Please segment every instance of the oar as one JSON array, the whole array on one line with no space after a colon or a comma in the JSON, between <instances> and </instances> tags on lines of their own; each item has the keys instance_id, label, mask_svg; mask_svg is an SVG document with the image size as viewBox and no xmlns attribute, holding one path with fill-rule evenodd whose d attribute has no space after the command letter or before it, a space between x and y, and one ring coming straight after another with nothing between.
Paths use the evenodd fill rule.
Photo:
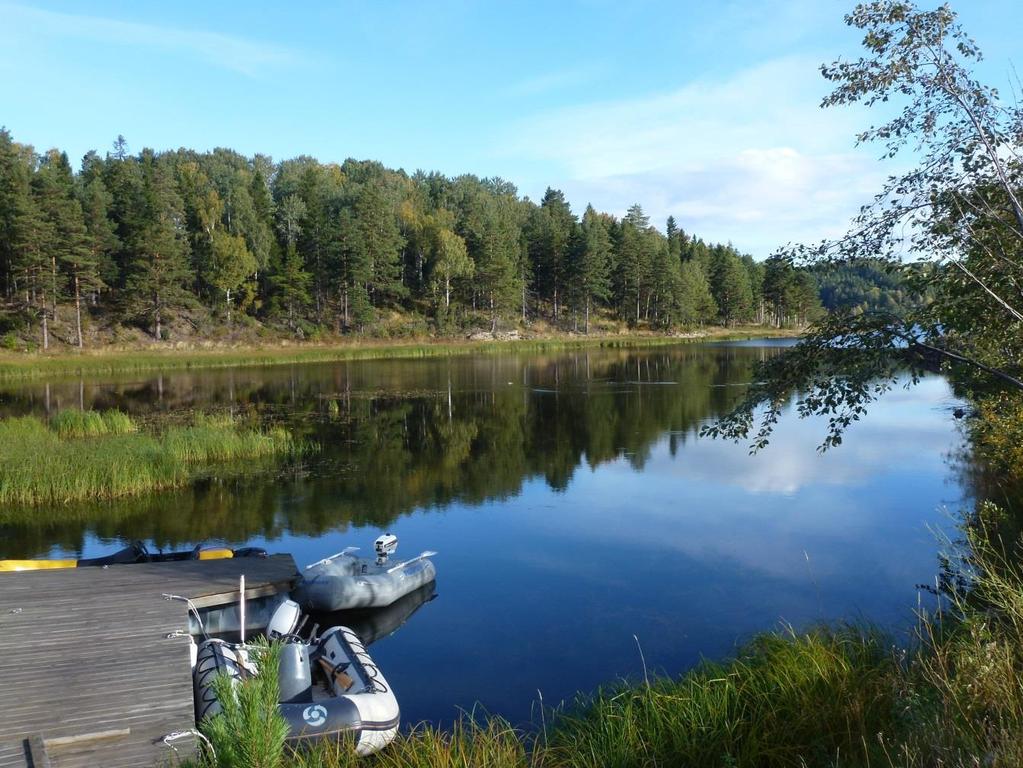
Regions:
<instances>
[{"instance_id":1,"label":"oar","mask_svg":"<svg viewBox=\"0 0 1023 768\"><path fill-rule=\"evenodd\" d=\"M321 666L329 679L333 679L342 691L348 691L354 683L354 679L341 669L341 665L335 666L330 663L331 662L321 655L318 660Z\"/></svg>"},{"instance_id":2,"label":"oar","mask_svg":"<svg viewBox=\"0 0 1023 768\"><path fill-rule=\"evenodd\" d=\"M313 563L305 567L305 571L318 566L330 563L332 561L341 557L350 555L352 552L357 551L360 547L347 547L342 551Z\"/></svg>"},{"instance_id":3,"label":"oar","mask_svg":"<svg viewBox=\"0 0 1023 768\"><path fill-rule=\"evenodd\" d=\"M437 552L428 550L423 552L414 558L397 564L388 569L385 573L391 573L401 569L411 564L436 555Z\"/></svg>"}]
</instances>

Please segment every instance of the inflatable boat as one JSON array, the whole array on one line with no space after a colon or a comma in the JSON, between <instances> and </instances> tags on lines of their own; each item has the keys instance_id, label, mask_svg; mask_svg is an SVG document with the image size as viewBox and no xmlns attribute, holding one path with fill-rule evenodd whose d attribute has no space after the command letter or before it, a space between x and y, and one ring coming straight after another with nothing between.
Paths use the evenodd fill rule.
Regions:
<instances>
[{"instance_id":1,"label":"inflatable boat","mask_svg":"<svg viewBox=\"0 0 1023 768\"><path fill-rule=\"evenodd\" d=\"M436 596L436 584L432 581L427 584L400 598L390 605L383 608L369 608L325 613L313 612L309 618L323 626L343 625L349 627L360 639L367 648L379 640L397 632L423 605L433 600Z\"/></svg>"},{"instance_id":2,"label":"inflatable boat","mask_svg":"<svg viewBox=\"0 0 1023 768\"><path fill-rule=\"evenodd\" d=\"M279 711L289 727L288 741L293 744L345 737L353 738L357 755L368 755L386 746L396 735L400 718L397 699L360 640L351 629L343 626L332 627L318 637L304 642L296 633L301 609L289 600L277 610L268 629L268 636L283 642L279 671L280 694ZM193 675L197 723L220 712L222 707L212 682L219 675L225 675L234 682L259 671L250 646L210 638L196 647Z\"/></svg>"},{"instance_id":3,"label":"inflatable boat","mask_svg":"<svg viewBox=\"0 0 1023 768\"><path fill-rule=\"evenodd\" d=\"M234 550L227 548L203 548L200 544L191 550L165 553L161 552L151 553L142 541L136 541L127 547L110 555L95 558L73 559L46 559L0 560L0 572L88 567L100 567L110 565L219 559L238 557L267 556L266 550L255 547L248 547Z\"/></svg>"},{"instance_id":4,"label":"inflatable boat","mask_svg":"<svg viewBox=\"0 0 1023 768\"><path fill-rule=\"evenodd\" d=\"M306 567L292 597L306 610L329 612L359 608L388 606L400 598L435 580L436 570L430 559L436 552L426 551L409 560L395 563L389 562L389 556L397 550L397 537L387 533L375 540L376 560L361 558L351 554L359 548L352 547Z\"/></svg>"}]
</instances>

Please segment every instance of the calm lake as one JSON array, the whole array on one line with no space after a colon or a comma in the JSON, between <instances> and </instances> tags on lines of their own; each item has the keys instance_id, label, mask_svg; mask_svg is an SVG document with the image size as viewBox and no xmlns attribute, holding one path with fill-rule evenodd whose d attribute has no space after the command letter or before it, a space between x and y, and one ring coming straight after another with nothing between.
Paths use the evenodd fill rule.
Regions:
<instances>
[{"instance_id":1,"label":"calm lake","mask_svg":"<svg viewBox=\"0 0 1023 768\"><path fill-rule=\"evenodd\" d=\"M75 408L120 408L143 417L229 409L284 423L322 448L299 466L230 468L186 490L123 502L30 512L0 510L0 557L95 556L140 538L154 548L183 549L201 542L257 545L292 554L301 566L352 545L370 554L374 537L387 530L400 536L399 556L437 549L437 595L417 594L383 615L352 618L377 639L371 650L398 694L404 722L449 721L476 703L515 722L527 721L541 692L546 706L620 677L642 677L640 646L649 668L676 674L706 656L718 657L755 632L788 624L860 618L893 628L909 626L921 583L932 583L938 570L939 530L952 531L956 513L967 506L962 440L950 413L957 403L943 378L929 377L913 390L895 389L849 432L840 449L819 455L825 425L786 415L769 450L750 458L746 446L697 438L700 427L726 410L750 379L754 362L779 352L775 341L649 349L468 356L447 359L372 361L0 385L0 414Z\"/></svg>"}]
</instances>

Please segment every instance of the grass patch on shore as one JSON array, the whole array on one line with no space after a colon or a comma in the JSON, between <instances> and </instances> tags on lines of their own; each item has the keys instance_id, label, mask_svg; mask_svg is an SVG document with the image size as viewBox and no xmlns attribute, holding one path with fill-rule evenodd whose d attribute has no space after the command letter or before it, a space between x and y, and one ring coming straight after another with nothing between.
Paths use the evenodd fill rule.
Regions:
<instances>
[{"instance_id":1,"label":"grass patch on shore","mask_svg":"<svg viewBox=\"0 0 1023 768\"><path fill-rule=\"evenodd\" d=\"M28 506L131 496L186 484L210 465L231 461L297 454L308 449L283 428L259 429L227 417L197 416L190 425L168 426L163 430L144 431L127 415L116 411L96 412L62 411L48 421L31 415L0 421L0 505Z\"/></svg>"},{"instance_id":2,"label":"grass patch on shore","mask_svg":"<svg viewBox=\"0 0 1023 768\"><path fill-rule=\"evenodd\" d=\"M1023 569L1020 549L991 538L983 522L968 532L972 554L960 588L949 594L943 612L921 618L913 643L900 643L870 626L853 625L763 634L744 645L730 661L703 663L684 675L616 686L584 698L566 711L546 712L543 720L526 733L497 718L464 719L449 730L422 725L401 733L392 745L370 758L356 759L348 743L321 743L296 752L287 750L266 768L463 768L653 768L671 766L727 768L877 768L945 766L1007 768L1023 765ZM233 729L234 738L258 743L264 734ZM233 766L206 753L199 761L208 768ZM990 518L998 512L984 504L977 515Z\"/></svg>"},{"instance_id":3,"label":"grass patch on shore","mask_svg":"<svg viewBox=\"0 0 1023 768\"><path fill-rule=\"evenodd\" d=\"M67 376L105 375L151 371L275 365L377 359L407 359L518 352L537 352L594 348L635 348L766 337L795 336L795 332L754 326L733 329L713 328L692 336L668 336L649 334L610 336L558 336L547 338L494 341L447 340L404 343L369 340L332 344L275 345L263 347L231 347L204 349L188 348L105 350L83 352L39 353L0 353L0 380L20 380Z\"/></svg>"}]
</instances>

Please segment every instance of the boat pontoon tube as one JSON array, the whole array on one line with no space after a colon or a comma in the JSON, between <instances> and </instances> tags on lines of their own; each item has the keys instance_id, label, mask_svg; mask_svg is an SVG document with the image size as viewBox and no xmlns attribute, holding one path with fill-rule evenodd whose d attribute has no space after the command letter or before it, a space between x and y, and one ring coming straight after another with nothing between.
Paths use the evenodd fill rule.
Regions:
<instances>
[{"instance_id":1,"label":"boat pontoon tube","mask_svg":"<svg viewBox=\"0 0 1023 768\"><path fill-rule=\"evenodd\" d=\"M396 735L400 718L398 703L393 692L358 638L349 628L339 626L329 629L313 644L291 642L284 645L279 672L281 687L280 713L289 725L288 742L299 743L354 735L356 754L368 755L386 746ZM242 668L252 669L245 647L210 639L199 645L194 673L197 723L222 711L212 686L213 678L222 673L235 680L241 679Z\"/></svg>"}]
</instances>

